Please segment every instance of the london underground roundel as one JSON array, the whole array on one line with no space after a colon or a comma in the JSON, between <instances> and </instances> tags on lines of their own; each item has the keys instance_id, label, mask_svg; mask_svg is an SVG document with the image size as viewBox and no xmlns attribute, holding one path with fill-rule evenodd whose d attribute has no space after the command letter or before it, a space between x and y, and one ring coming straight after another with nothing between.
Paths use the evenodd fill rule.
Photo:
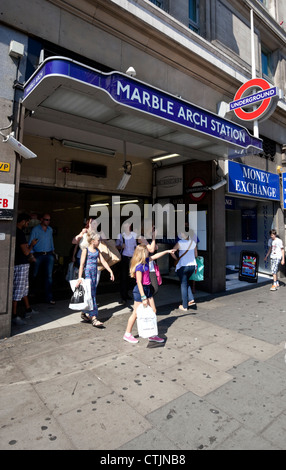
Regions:
<instances>
[{"instance_id":1,"label":"london underground roundel","mask_svg":"<svg viewBox=\"0 0 286 470\"><path fill-rule=\"evenodd\" d=\"M230 110L234 111L237 117L245 121L263 120L269 117L274 112L278 98L278 91L277 87L271 87L267 81L261 78L255 78L250 80L241 86L234 97L234 101L230 103Z\"/></svg>"}]
</instances>

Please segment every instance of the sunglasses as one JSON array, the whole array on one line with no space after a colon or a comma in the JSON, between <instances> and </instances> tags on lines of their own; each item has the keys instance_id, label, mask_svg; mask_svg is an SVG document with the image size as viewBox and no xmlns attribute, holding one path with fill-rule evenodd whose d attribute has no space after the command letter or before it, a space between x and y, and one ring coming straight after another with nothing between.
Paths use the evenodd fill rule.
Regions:
<instances>
[{"instance_id":1,"label":"sunglasses","mask_svg":"<svg viewBox=\"0 0 286 470\"><path fill-rule=\"evenodd\" d=\"M48 221L52 220L50 219L45 218L42 220Z\"/></svg>"}]
</instances>

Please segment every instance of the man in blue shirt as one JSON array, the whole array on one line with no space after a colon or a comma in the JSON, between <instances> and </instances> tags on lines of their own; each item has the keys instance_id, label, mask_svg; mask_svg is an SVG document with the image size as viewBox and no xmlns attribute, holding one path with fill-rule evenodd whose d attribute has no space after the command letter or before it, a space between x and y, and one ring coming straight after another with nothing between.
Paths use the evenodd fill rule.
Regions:
<instances>
[{"instance_id":1,"label":"man in blue shirt","mask_svg":"<svg viewBox=\"0 0 286 470\"><path fill-rule=\"evenodd\" d=\"M33 277L33 283L35 286L36 279L39 272L40 267L43 266L45 274L45 287L46 301L54 306L55 302L53 299L52 288L53 281L52 277L55 257L54 254L53 231L51 227L49 226L51 218L49 214L44 214L40 220L40 224L34 227L31 231L29 245L34 238L38 240L36 244L33 249L33 254L36 260L34 264Z\"/></svg>"}]
</instances>

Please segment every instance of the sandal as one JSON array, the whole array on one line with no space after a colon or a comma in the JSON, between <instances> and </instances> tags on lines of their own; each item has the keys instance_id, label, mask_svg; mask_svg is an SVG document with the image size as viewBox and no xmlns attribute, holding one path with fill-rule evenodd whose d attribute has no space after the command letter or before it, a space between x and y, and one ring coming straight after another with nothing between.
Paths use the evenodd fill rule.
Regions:
<instances>
[{"instance_id":1,"label":"sandal","mask_svg":"<svg viewBox=\"0 0 286 470\"><path fill-rule=\"evenodd\" d=\"M186 311L189 309L183 307L183 305L181 305L177 308L179 308L179 310Z\"/></svg>"},{"instance_id":2,"label":"sandal","mask_svg":"<svg viewBox=\"0 0 286 470\"><path fill-rule=\"evenodd\" d=\"M87 313L81 312L81 319L85 322L89 323L91 322L91 318L90 317Z\"/></svg>"},{"instance_id":3,"label":"sandal","mask_svg":"<svg viewBox=\"0 0 286 470\"><path fill-rule=\"evenodd\" d=\"M96 318L98 317L93 317L91 320L93 326L99 328L105 328L102 322L101 322Z\"/></svg>"},{"instance_id":4,"label":"sandal","mask_svg":"<svg viewBox=\"0 0 286 470\"><path fill-rule=\"evenodd\" d=\"M191 301L189 301L188 304L189 307L197 305L195 304L197 303L193 300Z\"/></svg>"}]
</instances>

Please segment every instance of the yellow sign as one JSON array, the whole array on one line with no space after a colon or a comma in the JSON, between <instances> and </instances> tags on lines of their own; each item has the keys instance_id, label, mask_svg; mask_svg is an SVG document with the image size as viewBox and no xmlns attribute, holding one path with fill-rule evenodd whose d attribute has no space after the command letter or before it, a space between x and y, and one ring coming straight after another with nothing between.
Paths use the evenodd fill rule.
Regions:
<instances>
[{"instance_id":1,"label":"yellow sign","mask_svg":"<svg viewBox=\"0 0 286 470\"><path fill-rule=\"evenodd\" d=\"M10 170L10 163L2 162L0 162L0 171L7 172L11 171Z\"/></svg>"}]
</instances>

